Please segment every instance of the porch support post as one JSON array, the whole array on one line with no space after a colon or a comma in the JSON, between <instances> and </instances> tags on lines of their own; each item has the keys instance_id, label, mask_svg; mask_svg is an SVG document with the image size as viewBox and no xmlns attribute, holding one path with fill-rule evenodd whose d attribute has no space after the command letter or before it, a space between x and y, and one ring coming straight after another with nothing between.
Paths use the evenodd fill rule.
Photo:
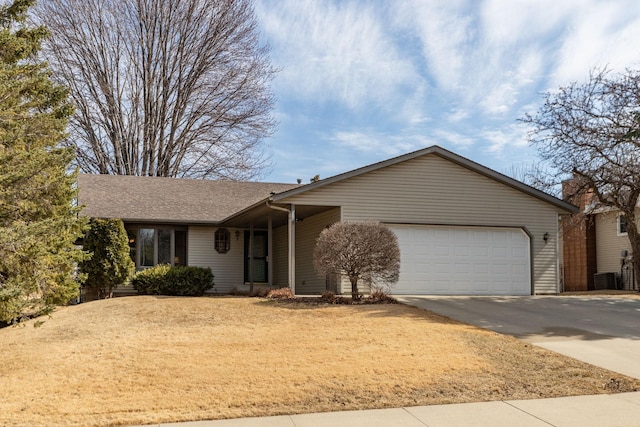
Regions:
<instances>
[{"instance_id":1,"label":"porch support post","mask_svg":"<svg viewBox=\"0 0 640 427\"><path fill-rule=\"evenodd\" d=\"M271 260L272 260L273 247L272 242L273 235L272 224L272 216L273 215L269 214L268 219L268 228L267 245L268 243L267 252L267 263L268 279L268 283L269 287L273 287L273 268Z\"/></svg>"},{"instance_id":2,"label":"porch support post","mask_svg":"<svg viewBox=\"0 0 640 427\"><path fill-rule=\"evenodd\" d=\"M250 286L250 294L253 294L254 287L253 268L253 263L254 265L253 259L254 253L253 249L254 243L254 233L253 222L250 223L249 247L249 268L248 270Z\"/></svg>"},{"instance_id":3,"label":"porch support post","mask_svg":"<svg viewBox=\"0 0 640 427\"><path fill-rule=\"evenodd\" d=\"M291 204L290 210L290 214L288 222L288 228L289 242L288 246L289 252L289 285L293 294L295 295L295 232L295 222L296 218L295 209L295 205Z\"/></svg>"}]
</instances>

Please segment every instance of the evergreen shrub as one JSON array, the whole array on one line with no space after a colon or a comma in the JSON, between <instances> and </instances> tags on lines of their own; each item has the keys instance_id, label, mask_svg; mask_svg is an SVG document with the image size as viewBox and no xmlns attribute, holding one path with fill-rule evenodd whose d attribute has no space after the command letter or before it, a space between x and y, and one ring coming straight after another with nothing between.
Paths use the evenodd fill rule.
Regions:
<instances>
[{"instance_id":1,"label":"evergreen shrub","mask_svg":"<svg viewBox=\"0 0 640 427\"><path fill-rule=\"evenodd\" d=\"M164 264L143 270L137 273L130 282L139 294L182 296L201 296L208 290L213 288L214 284L214 276L210 268L205 268L189 266L172 266Z\"/></svg>"}]
</instances>

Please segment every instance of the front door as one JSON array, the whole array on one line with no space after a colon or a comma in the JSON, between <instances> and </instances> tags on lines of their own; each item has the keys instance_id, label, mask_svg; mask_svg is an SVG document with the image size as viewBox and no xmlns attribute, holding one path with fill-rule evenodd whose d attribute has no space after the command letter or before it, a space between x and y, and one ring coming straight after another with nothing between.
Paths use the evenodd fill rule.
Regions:
<instances>
[{"instance_id":1,"label":"front door","mask_svg":"<svg viewBox=\"0 0 640 427\"><path fill-rule=\"evenodd\" d=\"M245 258L244 267L244 278L245 282L259 282L266 283L268 280L268 250L268 235L267 231L253 231L253 262L251 265L250 242L251 231L245 231L244 238L244 254ZM250 265L253 267L251 272L249 267Z\"/></svg>"}]
</instances>

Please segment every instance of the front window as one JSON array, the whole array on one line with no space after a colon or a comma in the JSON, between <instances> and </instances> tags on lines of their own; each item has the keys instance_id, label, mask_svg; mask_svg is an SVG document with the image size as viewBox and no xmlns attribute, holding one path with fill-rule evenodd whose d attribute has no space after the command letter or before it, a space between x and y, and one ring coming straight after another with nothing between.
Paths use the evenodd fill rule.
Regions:
<instances>
[{"instance_id":1,"label":"front window","mask_svg":"<svg viewBox=\"0 0 640 427\"><path fill-rule=\"evenodd\" d=\"M140 229L139 234L140 260L135 264L144 267L149 267L153 266L157 264L155 254L155 238L156 234L155 229Z\"/></svg>"},{"instance_id":2,"label":"front window","mask_svg":"<svg viewBox=\"0 0 640 427\"><path fill-rule=\"evenodd\" d=\"M268 282L268 231L257 230L252 233L248 231L245 232L244 254L245 256L244 276L245 282Z\"/></svg>"},{"instance_id":3,"label":"front window","mask_svg":"<svg viewBox=\"0 0 640 427\"><path fill-rule=\"evenodd\" d=\"M131 259L135 261L137 258L137 249L138 235L137 230L135 230L127 229L128 240L130 251L130 255Z\"/></svg>"},{"instance_id":4,"label":"front window","mask_svg":"<svg viewBox=\"0 0 640 427\"><path fill-rule=\"evenodd\" d=\"M151 267L159 264L182 265L187 265L187 233L186 229L167 227L141 227L129 226L127 230L129 241L131 257L134 261L137 268L142 268Z\"/></svg>"},{"instance_id":5,"label":"front window","mask_svg":"<svg viewBox=\"0 0 640 427\"><path fill-rule=\"evenodd\" d=\"M618 219L617 224L617 233L619 236L622 235L627 235L627 221L625 216L621 214L616 218Z\"/></svg>"},{"instance_id":6,"label":"front window","mask_svg":"<svg viewBox=\"0 0 640 427\"><path fill-rule=\"evenodd\" d=\"M187 257L187 230L174 230L174 265L186 265Z\"/></svg>"},{"instance_id":7,"label":"front window","mask_svg":"<svg viewBox=\"0 0 640 427\"><path fill-rule=\"evenodd\" d=\"M214 237L215 241L214 242L214 247L217 252L221 254L227 253L230 249L230 232L225 228L220 228L216 230Z\"/></svg>"},{"instance_id":8,"label":"front window","mask_svg":"<svg viewBox=\"0 0 640 427\"><path fill-rule=\"evenodd\" d=\"M158 229L158 257L157 264L172 264L171 249L172 251L172 230L162 229Z\"/></svg>"}]
</instances>

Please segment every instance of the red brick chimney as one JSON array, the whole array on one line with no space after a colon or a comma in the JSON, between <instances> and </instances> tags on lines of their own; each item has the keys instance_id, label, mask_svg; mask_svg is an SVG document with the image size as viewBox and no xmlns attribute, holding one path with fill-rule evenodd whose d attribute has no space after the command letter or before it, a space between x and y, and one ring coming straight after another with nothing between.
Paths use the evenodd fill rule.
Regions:
<instances>
[{"instance_id":1,"label":"red brick chimney","mask_svg":"<svg viewBox=\"0 0 640 427\"><path fill-rule=\"evenodd\" d=\"M573 178L562 182L563 199L579 207L581 212L568 216L563 217L560 222L563 236L564 284L564 291L585 291L594 288L594 275L597 271L595 222L593 216L585 213L585 208L591 205L594 199L594 194L591 189L579 190L579 178Z\"/></svg>"}]
</instances>

